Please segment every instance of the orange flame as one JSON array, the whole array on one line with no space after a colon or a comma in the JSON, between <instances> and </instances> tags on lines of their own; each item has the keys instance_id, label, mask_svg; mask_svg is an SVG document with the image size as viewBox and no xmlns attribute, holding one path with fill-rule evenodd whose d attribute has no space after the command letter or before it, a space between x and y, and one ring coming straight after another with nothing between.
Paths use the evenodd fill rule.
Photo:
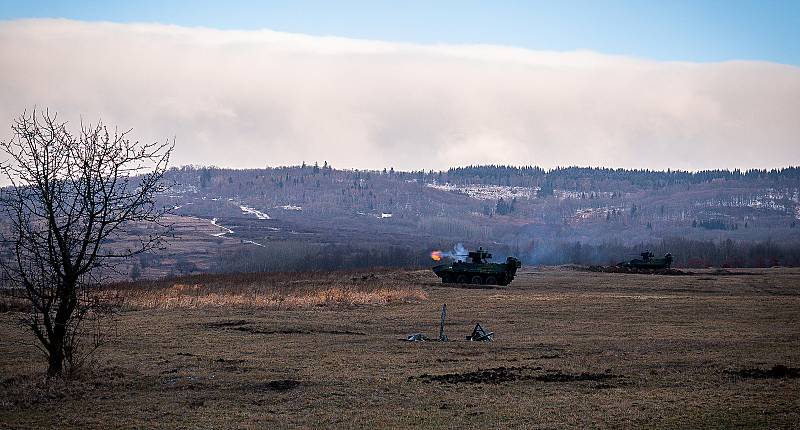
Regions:
<instances>
[{"instance_id":1,"label":"orange flame","mask_svg":"<svg viewBox=\"0 0 800 430\"><path fill-rule=\"evenodd\" d=\"M435 261L440 261L442 258L442 252L440 251L432 251L431 254L431 258Z\"/></svg>"}]
</instances>

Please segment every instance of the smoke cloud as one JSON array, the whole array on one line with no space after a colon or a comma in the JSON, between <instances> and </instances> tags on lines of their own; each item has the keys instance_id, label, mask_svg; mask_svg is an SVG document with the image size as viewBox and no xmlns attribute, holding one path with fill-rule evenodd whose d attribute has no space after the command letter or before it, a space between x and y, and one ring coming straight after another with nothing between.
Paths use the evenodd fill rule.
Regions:
<instances>
[{"instance_id":1,"label":"smoke cloud","mask_svg":"<svg viewBox=\"0 0 800 430\"><path fill-rule=\"evenodd\" d=\"M467 258L469 253L462 243L458 243L454 246L452 251L440 251L436 250L431 252L431 258L434 260L439 261L443 258L449 258L455 261L465 261Z\"/></svg>"},{"instance_id":2,"label":"smoke cloud","mask_svg":"<svg viewBox=\"0 0 800 430\"><path fill-rule=\"evenodd\" d=\"M261 167L327 160L333 166L357 168L436 169L468 164L597 165L651 169L766 168L800 164L800 68L765 62L682 63L653 61L589 52L546 52L491 45L419 45L260 31L230 31L151 24L122 24L53 20L20 20L0 23L0 139L8 139L11 119L32 106L49 107L76 125L80 119L133 128L139 140L177 139L174 164L210 164L229 167Z\"/></svg>"}]
</instances>

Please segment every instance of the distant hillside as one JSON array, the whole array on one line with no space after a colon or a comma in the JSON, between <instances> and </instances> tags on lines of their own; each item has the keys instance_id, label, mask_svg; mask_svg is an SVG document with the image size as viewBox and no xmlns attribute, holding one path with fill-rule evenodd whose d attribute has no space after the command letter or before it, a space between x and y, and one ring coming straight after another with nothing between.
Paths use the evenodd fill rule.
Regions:
<instances>
[{"instance_id":1,"label":"distant hillside","mask_svg":"<svg viewBox=\"0 0 800 430\"><path fill-rule=\"evenodd\" d=\"M339 170L325 164L242 170L191 166L172 169L167 176L176 186L160 198L181 219L187 219L171 247L183 250L170 254L168 266L172 272L189 273L196 271L305 270L381 266L430 266L429 251L462 243L467 246L488 246L498 258L512 253L528 264L605 264L627 259L648 247L655 252L673 252L679 267L800 265L800 169L684 172L569 167L546 171L538 167L470 166L439 172L418 172ZM187 240L209 242L202 257L176 244Z\"/></svg>"},{"instance_id":2,"label":"distant hillside","mask_svg":"<svg viewBox=\"0 0 800 430\"><path fill-rule=\"evenodd\" d=\"M384 267L431 267L430 251L438 249L448 250L460 242L467 247L487 246L498 259L513 254L527 264L612 264L635 257L645 248L657 254L672 252L677 267L757 267L800 266L800 169L686 172L567 167L547 171L538 167L470 166L439 172L416 172L339 170L326 164L243 170L190 166L170 169L166 178L175 185L158 199L173 211L167 222L173 230L161 249L125 263L118 271L133 278L211 272L298 271ZM158 226L130 225L127 236L108 239L111 245L125 247L142 235L151 234Z\"/></svg>"}]
</instances>

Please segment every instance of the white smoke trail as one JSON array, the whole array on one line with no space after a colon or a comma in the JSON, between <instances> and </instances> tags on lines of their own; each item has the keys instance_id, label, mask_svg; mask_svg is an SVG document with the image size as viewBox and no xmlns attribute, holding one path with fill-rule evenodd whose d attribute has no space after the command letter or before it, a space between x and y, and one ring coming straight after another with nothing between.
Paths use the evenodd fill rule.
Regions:
<instances>
[{"instance_id":1,"label":"white smoke trail","mask_svg":"<svg viewBox=\"0 0 800 430\"><path fill-rule=\"evenodd\" d=\"M441 257L447 257L452 259L456 261L465 261L468 256L468 250L464 247L462 243L458 243L454 246L452 251L442 252L440 253Z\"/></svg>"}]
</instances>

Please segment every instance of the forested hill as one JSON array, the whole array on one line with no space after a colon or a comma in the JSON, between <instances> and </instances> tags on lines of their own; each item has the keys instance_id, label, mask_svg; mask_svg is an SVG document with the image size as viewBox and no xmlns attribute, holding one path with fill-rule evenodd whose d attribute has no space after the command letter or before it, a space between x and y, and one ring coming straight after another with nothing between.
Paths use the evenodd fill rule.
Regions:
<instances>
[{"instance_id":1,"label":"forested hill","mask_svg":"<svg viewBox=\"0 0 800 430\"><path fill-rule=\"evenodd\" d=\"M734 265L738 266L800 265L800 169L795 167L773 170L683 172L570 167L547 170L538 167L468 166L441 171L341 170L324 163L261 169L231 169L189 166L171 169L167 176L176 186L160 197L175 215L205 225L225 252L207 252L214 260L206 265L217 270L313 269L383 265L427 266L431 249L447 249L460 242L468 247L487 246L498 256L514 254L527 264L602 263L618 262L647 247L656 252L672 252L678 266Z\"/></svg>"}]
</instances>

